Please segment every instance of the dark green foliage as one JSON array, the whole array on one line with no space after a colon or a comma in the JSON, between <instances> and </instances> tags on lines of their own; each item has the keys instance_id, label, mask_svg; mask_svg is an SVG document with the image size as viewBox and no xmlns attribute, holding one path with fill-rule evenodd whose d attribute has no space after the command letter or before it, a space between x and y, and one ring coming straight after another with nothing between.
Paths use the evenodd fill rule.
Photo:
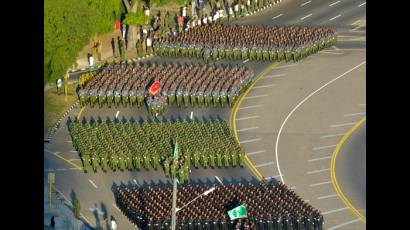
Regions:
<instances>
[{"instance_id":1,"label":"dark green foliage","mask_svg":"<svg viewBox=\"0 0 410 230\"><path fill-rule=\"evenodd\" d=\"M73 65L76 61L78 53L82 50L84 46L88 44L93 36L99 33L106 33L112 30L112 26L115 20L119 18L122 3L121 0L45 0L44 5L44 85L48 82L53 82L59 77L63 75L67 69Z\"/></svg>"}]
</instances>

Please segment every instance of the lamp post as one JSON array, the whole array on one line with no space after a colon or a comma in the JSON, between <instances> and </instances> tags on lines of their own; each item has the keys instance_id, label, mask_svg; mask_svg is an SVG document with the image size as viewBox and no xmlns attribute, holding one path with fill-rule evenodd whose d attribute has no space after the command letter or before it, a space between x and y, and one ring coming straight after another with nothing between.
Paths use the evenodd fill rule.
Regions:
<instances>
[{"instance_id":1,"label":"lamp post","mask_svg":"<svg viewBox=\"0 0 410 230\"><path fill-rule=\"evenodd\" d=\"M176 179L174 179L174 189L175 199L174 199L173 199L172 222L171 229L174 230L176 229L176 212L180 211L181 210L187 206L191 203L203 196L207 196L207 195L215 190L215 187L213 187L210 189L199 195L195 198L186 204L184 205L180 208L173 208L176 207L176 185ZM175 202L175 207L174 204L174 200ZM174 196L172 197L174 198Z\"/></svg>"}]
</instances>

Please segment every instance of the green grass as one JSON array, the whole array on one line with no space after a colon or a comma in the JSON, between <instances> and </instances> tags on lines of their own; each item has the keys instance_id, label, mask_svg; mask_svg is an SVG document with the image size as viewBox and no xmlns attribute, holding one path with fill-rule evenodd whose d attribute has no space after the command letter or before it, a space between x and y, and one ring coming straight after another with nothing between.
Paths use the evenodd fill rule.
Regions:
<instances>
[{"instance_id":1,"label":"green grass","mask_svg":"<svg viewBox=\"0 0 410 230\"><path fill-rule=\"evenodd\" d=\"M72 84L68 86L67 103L64 98L65 98L63 93L57 96L57 92L56 87L51 88L44 93L44 135L47 135L49 128L51 128L62 114L77 100L77 96L75 90L78 84Z\"/></svg>"}]
</instances>

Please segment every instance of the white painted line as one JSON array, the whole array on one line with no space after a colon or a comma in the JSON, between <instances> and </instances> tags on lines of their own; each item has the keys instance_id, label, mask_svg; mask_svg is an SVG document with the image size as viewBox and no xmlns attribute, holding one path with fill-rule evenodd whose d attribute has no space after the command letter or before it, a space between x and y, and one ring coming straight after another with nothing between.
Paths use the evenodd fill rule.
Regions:
<instances>
[{"instance_id":1,"label":"white painted line","mask_svg":"<svg viewBox=\"0 0 410 230\"><path fill-rule=\"evenodd\" d=\"M245 117L241 118L236 118L236 121L244 120L258 118L260 117L256 115L256 116Z\"/></svg>"},{"instance_id":2,"label":"white painted line","mask_svg":"<svg viewBox=\"0 0 410 230\"><path fill-rule=\"evenodd\" d=\"M56 171L66 171L68 169L63 168L61 169L56 169Z\"/></svg>"},{"instance_id":3,"label":"white painted line","mask_svg":"<svg viewBox=\"0 0 410 230\"><path fill-rule=\"evenodd\" d=\"M330 47L334 49L336 50L340 50L340 49L333 45L333 46Z\"/></svg>"},{"instance_id":4,"label":"white painted line","mask_svg":"<svg viewBox=\"0 0 410 230\"><path fill-rule=\"evenodd\" d=\"M339 3L340 3L340 1L336 1L338 2L335 2L329 5L331 8L334 4L335 5Z\"/></svg>"},{"instance_id":5,"label":"white painted line","mask_svg":"<svg viewBox=\"0 0 410 230\"><path fill-rule=\"evenodd\" d=\"M342 133L340 134L336 134L328 135L320 136L320 139L332 137L340 136L344 136L346 134Z\"/></svg>"},{"instance_id":6,"label":"white painted line","mask_svg":"<svg viewBox=\"0 0 410 230\"><path fill-rule=\"evenodd\" d=\"M367 113L365 112L361 112L359 113L345 114L343 115L346 117L351 116L364 115Z\"/></svg>"},{"instance_id":7,"label":"white painted line","mask_svg":"<svg viewBox=\"0 0 410 230\"><path fill-rule=\"evenodd\" d=\"M252 87L252 89L264 88L276 86L276 84L270 84L270 85L256 86Z\"/></svg>"},{"instance_id":8,"label":"white painted line","mask_svg":"<svg viewBox=\"0 0 410 230\"><path fill-rule=\"evenodd\" d=\"M333 182L329 181L326 181L328 182L323 182L319 183L311 184L308 186L313 187L327 184L331 184Z\"/></svg>"},{"instance_id":9,"label":"white painted line","mask_svg":"<svg viewBox=\"0 0 410 230\"><path fill-rule=\"evenodd\" d=\"M80 168L68 168L71 170L83 170Z\"/></svg>"},{"instance_id":10,"label":"white painted line","mask_svg":"<svg viewBox=\"0 0 410 230\"><path fill-rule=\"evenodd\" d=\"M311 201L309 200L305 200L303 201L309 203Z\"/></svg>"},{"instance_id":11,"label":"white painted line","mask_svg":"<svg viewBox=\"0 0 410 230\"><path fill-rule=\"evenodd\" d=\"M262 78L262 79L269 78L275 78L283 76L285 76L285 74L278 74L276 75L269 75L271 76L268 75Z\"/></svg>"},{"instance_id":12,"label":"white painted line","mask_svg":"<svg viewBox=\"0 0 410 230\"><path fill-rule=\"evenodd\" d=\"M237 132L241 132L249 130L257 129L260 128L256 126L254 127L246 128L237 130Z\"/></svg>"},{"instance_id":13,"label":"white painted line","mask_svg":"<svg viewBox=\"0 0 410 230\"><path fill-rule=\"evenodd\" d=\"M358 106L366 106L366 104L358 104Z\"/></svg>"},{"instance_id":14,"label":"white painted line","mask_svg":"<svg viewBox=\"0 0 410 230\"><path fill-rule=\"evenodd\" d=\"M273 21L275 19L278 18L284 14L280 14L272 18Z\"/></svg>"},{"instance_id":15,"label":"white painted line","mask_svg":"<svg viewBox=\"0 0 410 230\"><path fill-rule=\"evenodd\" d=\"M61 152L55 152L52 154L56 155L61 154Z\"/></svg>"},{"instance_id":16,"label":"white painted line","mask_svg":"<svg viewBox=\"0 0 410 230\"><path fill-rule=\"evenodd\" d=\"M311 174L318 173L322 172L329 171L329 168L326 169L318 170L316 170L307 172L307 174Z\"/></svg>"},{"instance_id":17,"label":"white painted line","mask_svg":"<svg viewBox=\"0 0 410 230\"><path fill-rule=\"evenodd\" d=\"M253 142L262 140L262 138L255 138L257 139L253 139L242 141L240 141L240 144L243 144Z\"/></svg>"},{"instance_id":18,"label":"white painted line","mask_svg":"<svg viewBox=\"0 0 410 230\"><path fill-rule=\"evenodd\" d=\"M343 223L339 225L328 228L328 230L333 230L347 225L360 221L360 218L357 219Z\"/></svg>"},{"instance_id":19,"label":"white painted line","mask_svg":"<svg viewBox=\"0 0 410 230\"><path fill-rule=\"evenodd\" d=\"M65 141L68 143L72 143L72 141L70 139L69 141Z\"/></svg>"},{"instance_id":20,"label":"white painted line","mask_svg":"<svg viewBox=\"0 0 410 230\"><path fill-rule=\"evenodd\" d=\"M335 197L337 197L337 194L333 194L329 195L317 197L317 199L325 199Z\"/></svg>"},{"instance_id":21,"label":"white painted line","mask_svg":"<svg viewBox=\"0 0 410 230\"><path fill-rule=\"evenodd\" d=\"M112 202L113 207L119 211L120 213L121 211L118 207L118 206L113 203Z\"/></svg>"},{"instance_id":22,"label":"white painted line","mask_svg":"<svg viewBox=\"0 0 410 230\"><path fill-rule=\"evenodd\" d=\"M326 211L327 212L322 212L322 215L330 214L335 212L344 211L342 210L347 210L350 208L346 207L344 207L342 208L337 209Z\"/></svg>"},{"instance_id":23,"label":"white painted line","mask_svg":"<svg viewBox=\"0 0 410 230\"><path fill-rule=\"evenodd\" d=\"M292 64L288 65L285 65L276 67L276 69L286 68L291 67L297 66L297 64Z\"/></svg>"},{"instance_id":24,"label":"white painted line","mask_svg":"<svg viewBox=\"0 0 410 230\"><path fill-rule=\"evenodd\" d=\"M249 61L251 59L247 59L242 62L245 63Z\"/></svg>"},{"instance_id":25,"label":"white painted line","mask_svg":"<svg viewBox=\"0 0 410 230\"><path fill-rule=\"evenodd\" d=\"M121 111L117 111L116 115L115 116L116 120L117 119L120 112Z\"/></svg>"},{"instance_id":26,"label":"white painted line","mask_svg":"<svg viewBox=\"0 0 410 230\"><path fill-rule=\"evenodd\" d=\"M331 21L342 16L341 14L338 15L328 20Z\"/></svg>"},{"instance_id":27,"label":"white painted line","mask_svg":"<svg viewBox=\"0 0 410 230\"><path fill-rule=\"evenodd\" d=\"M310 15L307 15L301 18L300 20L303 20L311 16L312 16L312 14L308 14Z\"/></svg>"},{"instance_id":28,"label":"white painted line","mask_svg":"<svg viewBox=\"0 0 410 230\"><path fill-rule=\"evenodd\" d=\"M245 97L244 99L250 99L264 97L269 96L266 94L262 95L258 95Z\"/></svg>"},{"instance_id":29,"label":"white painted line","mask_svg":"<svg viewBox=\"0 0 410 230\"><path fill-rule=\"evenodd\" d=\"M337 124L332 125L329 127L335 127L350 126L356 124L356 122L351 122L353 123L349 123Z\"/></svg>"},{"instance_id":30,"label":"white painted line","mask_svg":"<svg viewBox=\"0 0 410 230\"><path fill-rule=\"evenodd\" d=\"M335 145L327 145L329 146L325 146L317 147L313 148L314 151L319 150L330 148L333 148L337 146Z\"/></svg>"},{"instance_id":31,"label":"white painted line","mask_svg":"<svg viewBox=\"0 0 410 230\"><path fill-rule=\"evenodd\" d=\"M262 105L255 105L253 106L241 107L237 110L245 109L249 109L252 108L262 107Z\"/></svg>"},{"instance_id":32,"label":"white painted line","mask_svg":"<svg viewBox=\"0 0 410 230\"><path fill-rule=\"evenodd\" d=\"M266 150L259 150L261 151L257 151L245 154L248 156L250 156L262 153L266 152Z\"/></svg>"},{"instance_id":33,"label":"white painted line","mask_svg":"<svg viewBox=\"0 0 410 230\"><path fill-rule=\"evenodd\" d=\"M272 161L272 162L265 163L257 165L255 165L256 168L263 167L271 165L273 165L275 162Z\"/></svg>"},{"instance_id":34,"label":"white painted line","mask_svg":"<svg viewBox=\"0 0 410 230\"><path fill-rule=\"evenodd\" d=\"M310 3L311 1L312 0L308 1L300 5L300 7L304 7L303 6Z\"/></svg>"},{"instance_id":35,"label":"white painted line","mask_svg":"<svg viewBox=\"0 0 410 230\"><path fill-rule=\"evenodd\" d=\"M340 55L345 54L343 53L336 52L326 51L320 51L319 53L329 54Z\"/></svg>"},{"instance_id":36,"label":"white painted line","mask_svg":"<svg viewBox=\"0 0 410 230\"><path fill-rule=\"evenodd\" d=\"M94 182L90 179L89 178L89 182L96 188L98 188Z\"/></svg>"},{"instance_id":37,"label":"white painted line","mask_svg":"<svg viewBox=\"0 0 410 230\"><path fill-rule=\"evenodd\" d=\"M215 177L222 186L223 184L219 177L217 176L215 176Z\"/></svg>"},{"instance_id":38,"label":"white painted line","mask_svg":"<svg viewBox=\"0 0 410 230\"><path fill-rule=\"evenodd\" d=\"M296 186L292 186L294 187L290 187L290 189L295 190L296 188Z\"/></svg>"},{"instance_id":39,"label":"white painted line","mask_svg":"<svg viewBox=\"0 0 410 230\"><path fill-rule=\"evenodd\" d=\"M71 153L78 153L78 151L74 150L70 150Z\"/></svg>"},{"instance_id":40,"label":"white painted line","mask_svg":"<svg viewBox=\"0 0 410 230\"><path fill-rule=\"evenodd\" d=\"M357 6L360 7L366 4L366 2L363 3Z\"/></svg>"},{"instance_id":41,"label":"white painted line","mask_svg":"<svg viewBox=\"0 0 410 230\"><path fill-rule=\"evenodd\" d=\"M316 158L308 160L308 162L321 161L319 160L331 159L331 156L325 156L327 157Z\"/></svg>"},{"instance_id":42,"label":"white painted line","mask_svg":"<svg viewBox=\"0 0 410 230\"><path fill-rule=\"evenodd\" d=\"M193 117L193 111L191 111L190 118L192 121Z\"/></svg>"}]
</instances>

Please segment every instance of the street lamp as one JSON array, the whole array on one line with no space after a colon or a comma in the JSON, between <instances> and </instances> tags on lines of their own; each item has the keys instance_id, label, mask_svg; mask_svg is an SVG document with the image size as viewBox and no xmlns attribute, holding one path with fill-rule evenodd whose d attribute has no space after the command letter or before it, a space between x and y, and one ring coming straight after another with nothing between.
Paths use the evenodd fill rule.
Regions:
<instances>
[{"instance_id":1,"label":"street lamp","mask_svg":"<svg viewBox=\"0 0 410 230\"><path fill-rule=\"evenodd\" d=\"M172 224L171 229L174 230L176 229L176 212L177 212L181 210L187 206L191 203L203 196L207 196L207 195L215 190L215 187L212 187L212 188L199 195L195 198L180 208L177 208L173 209L172 222ZM176 201L176 196L175 199Z\"/></svg>"}]
</instances>

